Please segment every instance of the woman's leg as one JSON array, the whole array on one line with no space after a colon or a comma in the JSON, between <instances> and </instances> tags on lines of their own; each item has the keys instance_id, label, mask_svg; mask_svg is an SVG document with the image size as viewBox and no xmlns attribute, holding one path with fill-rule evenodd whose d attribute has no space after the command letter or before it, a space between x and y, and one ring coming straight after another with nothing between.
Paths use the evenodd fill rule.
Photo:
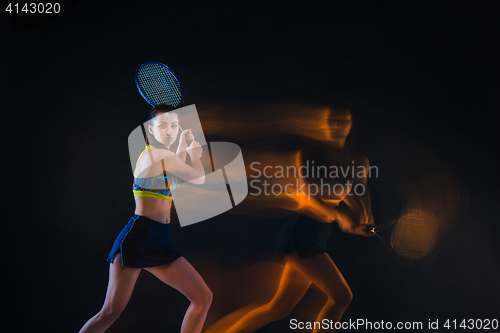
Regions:
<instances>
[{"instance_id":1,"label":"woman's leg","mask_svg":"<svg viewBox=\"0 0 500 333\"><path fill-rule=\"evenodd\" d=\"M80 333L100 333L105 331L118 318L126 306L129 300L140 272L142 268L133 268L121 265L121 255L119 252L115 257L114 261L110 265L108 287L104 304L101 310L84 325L80 331Z\"/></svg>"},{"instance_id":2,"label":"woman's leg","mask_svg":"<svg viewBox=\"0 0 500 333\"><path fill-rule=\"evenodd\" d=\"M327 302L321 311L316 321L320 321L324 319L332 320L334 323L340 320L341 317L349 305L352 299L352 293L347 283L331 258L325 253L321 253L309 258L299 259L297 255L289 258L291 264L305 276L318 286L321 290L327 294L328 298ZM325 330L314 329L313 333L322 332L328 332ZM334 333L335 329L327 330Z\"/></svg>"},{"instance_id":3,"label":"woman's leg","mask_svg":"<svg viewBox=\"0 0 500 333\"><path fill-rule=\"evenodd\" d=\"M271 322L282 319L289 314L304 295L312 282L287 262L284 269L277 292L271 301L266 304L254 309L247 313L236 322L234 324L224 325L226 327L219 327L213 326L206 332L244 333L249 332L253 332Z\"/></svg>"},{"instance_id":4,"label":"woman's leg","mask_svg":"<svg viewBox=\"0 0 500 333\"><path fill-rule=\"evenodd\" d=\"M185 258L181 257L171 263L159 266L144 268L166 284L176 289L186 296L190 300L191 304L188 309L184 317L181 328L181 333L197 333L201 332L206 316L212 301L212 293L200 275Z\"/></svg>"}]
</instances>

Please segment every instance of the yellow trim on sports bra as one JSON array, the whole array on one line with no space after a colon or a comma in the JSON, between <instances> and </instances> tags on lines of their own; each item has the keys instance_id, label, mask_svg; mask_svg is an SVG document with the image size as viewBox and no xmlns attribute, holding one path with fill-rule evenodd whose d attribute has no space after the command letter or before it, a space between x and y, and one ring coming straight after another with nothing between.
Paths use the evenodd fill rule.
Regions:
<instances>
[{"instance_id":1,"label":"yellow trim on sports bra","mask_svg":"<svg viewBox=\"0 0 500 333\"><path fill-rule=\"evenodd\" d=\"M172 201L173 201L173 198L171 197L166 196L162 194L154 192L142 191L133 191L134 195L134 196L143 197L157 198L162 199L166 199Z\"/></svg>"}]
</instances>

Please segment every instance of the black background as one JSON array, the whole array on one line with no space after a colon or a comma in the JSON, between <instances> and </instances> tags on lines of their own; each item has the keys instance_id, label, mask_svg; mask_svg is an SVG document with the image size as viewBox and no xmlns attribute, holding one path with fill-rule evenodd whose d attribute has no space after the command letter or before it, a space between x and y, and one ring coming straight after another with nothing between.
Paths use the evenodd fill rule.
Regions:
<instances>
[{"instance_id":1,"label":"black background","mask_svg":"<svg viewBox=\"0 0 500 333\"><path fill-rule=\"evenodd\" d=\"M374 321L418 321L500 317L498 156L497 116L500 90L498 56L499 7L492 2L452 1L435 3L377 2L220 2L64 1L61 15L0 14L2 34L0 41L3 127L3 270L7 326L11 332L75 332L100 309L106 290L108 266L105 260L114 238L133 212L127 135L147 117L148 108L132 83L135 66L147 60L161 61L172 67L183 83L187 104L196 104L203 125L204 105L240 106L249 107L285 102L325 104L340 96L349 96L357 115L355 146L380 168L382 176L369 185L375 202L387 186L396 192L426 172L421 166L431 161L448 170L469 190L469 208L433 255L417 265L400 265L378 241L336 233L329 251L354 292L354 300L343 319L365 318ZM214 304L208 322L236 308L239 302L218 297L222 269L242 269L271 253L277 222L224 215L184 228L173 226L173 245L191 261L214 291ZM177 332L188 301L147 274L142 272L128 308L108 332ZM263 327L259 332L288 332L288 318ZM256 124L266 122L265 114L255 112ZM211 134L206 141L225 138Z\"/></svg>"}]
</instances>

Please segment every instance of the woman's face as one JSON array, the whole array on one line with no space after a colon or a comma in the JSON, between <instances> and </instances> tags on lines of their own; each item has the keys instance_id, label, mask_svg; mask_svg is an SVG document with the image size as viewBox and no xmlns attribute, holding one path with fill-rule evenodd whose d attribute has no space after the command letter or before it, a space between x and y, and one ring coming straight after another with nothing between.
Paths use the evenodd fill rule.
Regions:
<instances>
[{"instance_id":1,"label":"woman's face","mask_svg":"<svg viewBox=\"0 0 500 333\"><path fill-rule=\"evenodd\" d=\"M151 134L153 134L155 139L159 142L163 144L166 148L170 148L170 147L176 140L178 135L179 129L179 120L178 115L174 112L168 112L160 114L153 119L153 125L149 125L148 129Z\"/></svg>"},{"instance_id":2,"label":"woman's face","mask_svg":"<svg viewBox=\"0 0 500 333\"><path fill-rule=\"evenodd\" d=\"M350 132L352 126L351 113L349 109L343 109L339 110L331 110L328 116L327 122L328 124L331 139L335 141L340 140L346 139L346 138Z\"/></svg>"}]
</instances>

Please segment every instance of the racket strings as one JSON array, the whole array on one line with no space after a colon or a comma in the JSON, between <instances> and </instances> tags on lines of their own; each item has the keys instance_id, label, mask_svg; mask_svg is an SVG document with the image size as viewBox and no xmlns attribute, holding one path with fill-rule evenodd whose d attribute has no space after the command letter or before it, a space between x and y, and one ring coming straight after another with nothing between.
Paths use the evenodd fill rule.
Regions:
<instances>
[{"instance_id":1,"label":"racket strings","mask_svg":"<svg viewBox=\"0 0 500 333\"><path fill-rule=\"evenodd\" d=\"M137 82L140 89L144 96L151 101L154 105L165 104L174 106L178 106L182 100L182 90L180 84L174 75L165 68L158 64L152 63L145 63L137 70Z\"/></svg>"},{"instance_id":2,"label":"racket strings","mask_svg":"<svg viewBox=\"0 0 500 333\"><path fill-rule=\"evenodd\" d=\"M390 244L396 254L400 257L406 260L416 260L421 259L429 254L434 248L437 243L439 234L439 226L436 217L431 213L418 209L414 209L401 216L395 224L392 231L390 239Z\"/></svg>"}]
</instances>

